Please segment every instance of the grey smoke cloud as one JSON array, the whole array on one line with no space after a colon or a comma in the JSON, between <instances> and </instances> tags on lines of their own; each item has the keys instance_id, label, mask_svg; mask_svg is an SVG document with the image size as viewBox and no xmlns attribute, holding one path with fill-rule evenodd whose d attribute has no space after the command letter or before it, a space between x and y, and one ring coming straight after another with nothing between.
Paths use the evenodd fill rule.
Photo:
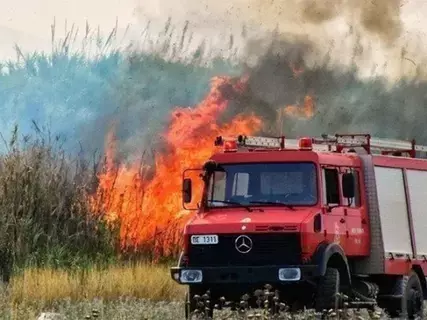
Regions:
<instances>
[{"instance_id":1,"label":"grey smoke cloud","mask_svg":"<svg viewBox=\"0 0 427 320\"><path fill-rule=\"evenodd\" d=\"M325 133L367 132L375 136L409 140L415 138L420 143L427 144L427 133L425 127L427 96L427 81L417 79L403 80L397 83L390 83L385 77L375 77L368 79L361 79L357 73L357 69L338 69L331 65L326 55L322 61L308 67L313 55L318 55L316 45L305 39L282 37L278 35L273 35L267 51L260 57L255 65L247 65L246 71L249 75L248 88L243 96L233 101L222 120L229 121L235 114L254 112L264 119L264 133L275 135L283 134L294 137L306 135L318 136ZM287 115L281 123L277 121L279 112L289 105L303 106L305 95L311 95L315 104L315 112L313 117L305 119ZM257 51L263 45L254 39L247 47ZM296 76L294 71L295 67L304 71Z\"/></svg>"},{"instance_id":2,"label":"grey smoke cloud","mask_svg":"<svg viewBox=\"0 0 427 320\"><path fill-rule=\"evenodd\" d=\"M425 139L423 125L425 100L423 82L392 82L403 78L423 80L427 75L423 61L426 51L424 38L417 38L408 26L422 25L414 12L427 13L427 6L416 1L408 4L393 0L368 1L332 0L317 1L309 0L240 0L224 1L202 0L166 0L107 2L102 4L97 0L98 6L92 4L82 15L78 7L70 13L84 22L86 15L90 23L96 8L108 6L108 16L97 19L108 30L107 24L115 25L114 13L119 12L119 25L123 27L128 22L132 22L132 39L139 42L144 36L142 32L150 18L152 36L156 36L156 30L164 30L164 22L170 17L178 36L175 40L179 43L179 34L188 19L189 25L188 35L192 35L196 46L199 40L206 39L217 52L228 50L231 33L249 78L249 90L241 97L233 102L225 120L239 112L256 112L266 119L267 131L278 130L276 112L288 104L301 104L307 92L315 98L317 114L310 120L285 119L281 129L287 134L296 135L338 131L365 130L381 135L411 138L416 133ZM106 125L113 117L119 123L118 136L124 157L137 157L152 146L152 142L165 130L170 110L176 105L191 106L198 103L208 88L209 77L231 73L231 68L196 68L189 66L160 65L156 59L151 65L146 62L119 65L112 84L93 84L90 98L75 103L94 113L93 103L103 100L92 121L77 128L88 146L100 147L106 134ZM54 11L53 6L38 18L32 26L14 22L18 26L50 36L48 31ZM294 78L290 64L306 68L299 78ZM32 11L19 14L29 21ZM70 97L74 95L72 87L67 87ZM76 78L74 86L78 88L81 80ZM82 0L76 0L75 5L83 6ZM55 8L62 9L57 3Z\"/></svg>"},{"instance_id":3,"label":"grey smoke cloud","mask_svg":"<svg viewBox=\"0 0 427 320\"><path fill-rule=\"evenodd\" d=\"M244 23L251 32L236 37L236 42L244 47L242 59L250 76L248 89L243 96L233 101L221 121L229 121L235 114L255 112L266 120L265 131L277 134L278 129L289 136L354 131L366 131L379 136L409 139L415 137L427 143L427 135L423 129L426 116L424 92L427 88L424 83L427 73L425 67L425 41L410 28L414 10L426 10L416 6L420 3L395 0L326 0L322 1L306 0L237 0L224 2L187 0L167 3L158 0L151 3L164 3L153 11L149 7L140 7L140 16L172 16L175 21L189 20L194 30L199 29L205 34L215 34L215 30L238 30ZM313 118L304 120L287 117L279 128L277 124L278 111L289 105L302 104L306 94L312 94L316 105L316 113ZM291 66L303 67L305 72L295 78Z\"/></svg>"},{"instance_id":4,"label":"grey smoke cloud","mask_svg":"<svg viewBox=\"0 0 427 320\"><path fill-rule=\"evenodd\" d=\"M201 37L206 36L212 43L212 47L226 52L227 41L223 41L229 32L234 35L234 45L244 48L248 39L269 37L265 34L273 32L283 35L291 35L303 37L311 41L322 56L329 54L331 62L347 68L357 61L360 75L369 76L381 74L395 81L403 77L413 77L420 74L419 67L427 50L424 39L427 28L423 18L427 12L427 3L405 0L326 0L322 1L308 0L236 0L226 1L200 0L182 0L178 1L152 0L149 4L141 0L135 14L141 20L165 21L170 15L176 25L188 20L190 24L190 30ZM252 53L252 57L246 57L244 49L238 49L244 60L256 60L263 52ZM353 54L358 51L357 60ZM246 32L241 32L244 24Z\"/></svg>"}]
</instances>

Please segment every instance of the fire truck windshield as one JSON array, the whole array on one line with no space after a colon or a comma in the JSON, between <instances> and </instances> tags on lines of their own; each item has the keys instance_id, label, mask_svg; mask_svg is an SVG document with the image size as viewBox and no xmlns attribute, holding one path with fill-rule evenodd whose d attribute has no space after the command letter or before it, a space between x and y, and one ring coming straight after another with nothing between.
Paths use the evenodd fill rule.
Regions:
<instances>
[{"instance_id":1,"label":"fire truck windshield","mask_svg":"<svg viewBox=\"0 0 427 320\"><path fill-rule=\"evenodd\" d=\"M258 163L236 164L221 164L211 175L209 181L207 199L207 205L210 207L218 207L242 205L278 205L282 204L291 206L296 205L302 205L309 206L317 204L317 198L316 167L314 163L303 162L305 163L288 162L290 163Z\"/></svg>"}]
</instances>

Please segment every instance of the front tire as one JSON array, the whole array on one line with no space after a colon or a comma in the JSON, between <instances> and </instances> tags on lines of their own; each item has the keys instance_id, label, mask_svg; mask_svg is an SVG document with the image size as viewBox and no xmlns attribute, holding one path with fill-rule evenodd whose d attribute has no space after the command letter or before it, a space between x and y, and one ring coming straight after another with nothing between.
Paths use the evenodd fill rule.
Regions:
<instances>
[{"instance_id":1,"label":"front tire","mask_svg":"<svg viewBox=\"0 0 427 320\"><path fill-rule=\"evenodd\" d=\"M338 269L334 268L327 268L324 276L320 280L318 284L317 292L315 298L315 308L317 312L322 312L323 310L327 310L331 309L336 310L339 308L340 278L340 274Z\"/></svg>"}]
</instances>

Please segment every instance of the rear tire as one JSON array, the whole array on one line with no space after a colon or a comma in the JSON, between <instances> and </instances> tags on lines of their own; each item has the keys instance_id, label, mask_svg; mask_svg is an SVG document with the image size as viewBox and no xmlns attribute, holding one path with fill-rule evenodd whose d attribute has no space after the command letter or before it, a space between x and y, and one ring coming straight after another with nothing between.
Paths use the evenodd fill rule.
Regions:
<instances>
[{"instance_id":1,"label":"rear tire","mask_svg":"<svg viewBox=\"0 0 427 320\"><path fill-rule=\"evenodd\" d=\"M405 319L414 319L419 316L422 317L424 309L424 302L422 286L419 278L417 274L413 270L408 276L404 278L399 291L403 294L400 303L395 303L389 302L385 308L387 313L392 317L401 317Z\"/></svg>"},{"instance_id":2,"label":"rear tire","mask_svg":"<svg viewBox=\"0 0 427 320\"><path fill-rule=\"evenodd\" d=\"M339 308L339 304L340 298L339 299L340 287L340 274L338 269L334 268L327 268L324 276L320 280L318 284L317 292L315 298L315 308L317 312L322 312L323 310L327 310L331 309L336 310Z\"/></svg>"}]
</instances>

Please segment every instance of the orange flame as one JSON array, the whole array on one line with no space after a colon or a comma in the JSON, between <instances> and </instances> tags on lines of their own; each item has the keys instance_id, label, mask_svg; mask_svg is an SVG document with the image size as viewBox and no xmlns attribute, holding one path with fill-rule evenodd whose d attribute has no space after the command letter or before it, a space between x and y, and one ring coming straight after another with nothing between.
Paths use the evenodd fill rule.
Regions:
<instances>
[{"instance_id":1,"label":"orange flame","mask_svg":"<svg viewBox=\"0 0 427 320\"><path fill-rule=\"evenodd\" d=\"M182 172L188 168L200 168L205 161L215 152L214 141L215 137L220 135L224 136L242 134L249 135L261 129L262 121L254 115L238 115L230 123L222 124L217 123L218 116L225 110L230 98L244 89L246 79L235 81L228 77L217 77L212 80L211 89L203 101L194 108L177 108L172 112L170 126L163 136L168 148L167 154L159 153L155 154L153 168L135 163L128 166L122 165L115 167L112 160L115 153L115 139L112 131L107 137L106 166L104 172L99 175L99 181L98 190L91 200L94 210L104 213L109 222L119 222L121 244L122 248L142 248L153 253L158 257L176 253L180 240L183 225L190 217L182 208L181 196ZM193 190L195 199L201 195L201 189L194 186ZM151 170L155 170L153 178L147 178L147 173Z\"/></svg>"},{"instance_id":2,"label":"orange flame","mask_svg":"<svg viewBox=\"0 0 427 320\"><path fill-rule=\"evenodd\" d=\"M283 109L283 112L287 115L295 117L304 118L312 118L314 115L315 109L315 105L313 97L309 95L306 95L304 99L304 103L302 107L300 106L293 105L287 106Z\"/></svg>"},{"instance_id":3,"label":"orange flame","mask_svg":"<svg viewBox=\"0 0 427 320\"><path fill-rule=\"evenodd\" d=\"M292 63L289 64L295 78L299 77L304 71L304 68L301 66L299 66L299 67Z\"/></svg>"}]
</instances>

